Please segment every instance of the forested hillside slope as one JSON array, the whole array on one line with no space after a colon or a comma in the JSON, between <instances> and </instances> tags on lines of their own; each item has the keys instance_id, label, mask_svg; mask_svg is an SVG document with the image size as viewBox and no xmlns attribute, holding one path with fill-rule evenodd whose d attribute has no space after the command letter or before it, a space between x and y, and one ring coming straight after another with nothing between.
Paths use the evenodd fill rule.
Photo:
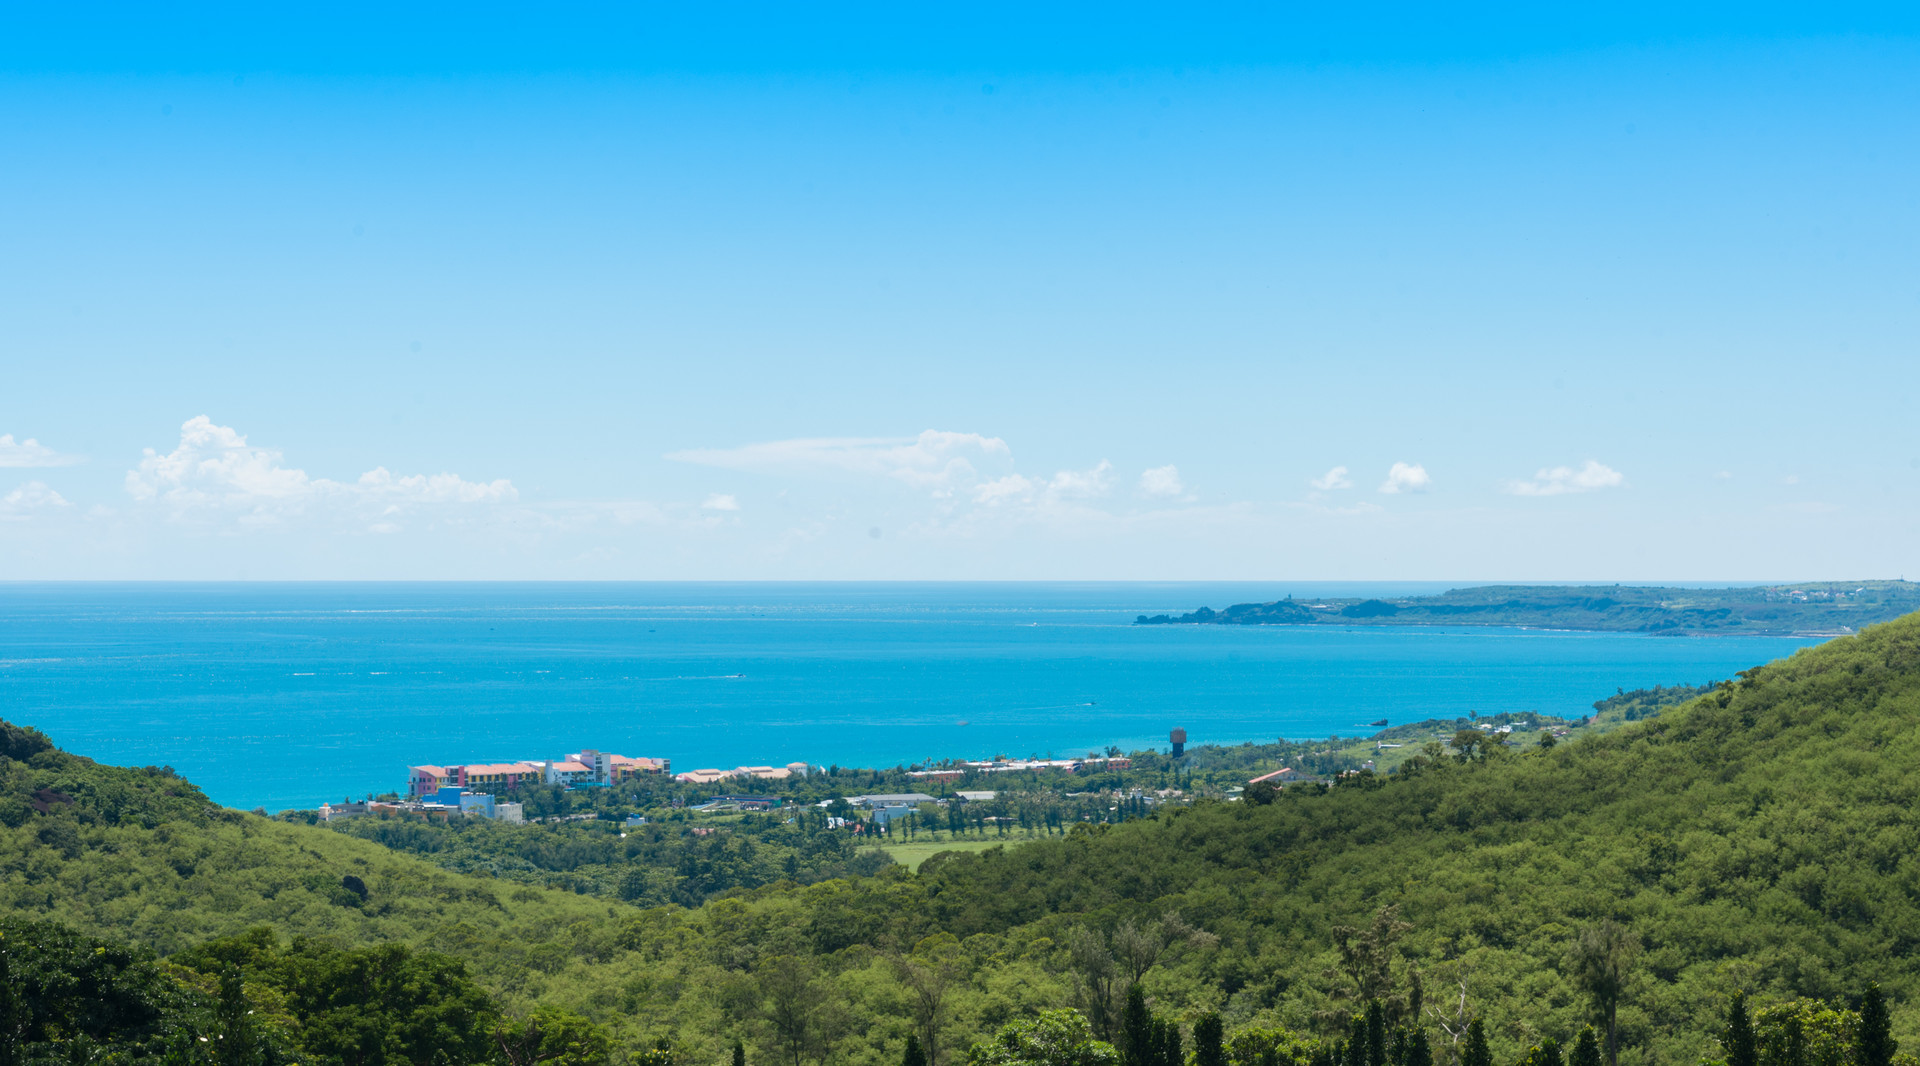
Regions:
<instances>
[{"instance_id":1,"label":"forested hillside slope","mask_svg":"<svg viewBox=\"0 0 1920 1066\"><path fill-rule=\"evenodd\" d=\"M1100 1024L1135 973L1160 1012L1220 1008L1230 1028L1283 1024L1305 1034L1324 1033L1353 1009L1355 988L1404 1000L1417 973L1428 1007L1485 1017L1499 1063L1547 1035L1568 1041L1594 1014L1570 956L1580 932L1611 921L1628 931L1630 962L1620 1004L1623 1063L1681 1063L1720 1053L1712 1037L1729 992L1749 988L1763 1004L1801 995L1843 1002L1873 980L1887 989L1903 1046L1920 1044L1913 1002L1920 989L1920 818L1920 617L1906 617L1758 669L1683 706L1607 735L1517 755L1495 745L1460 758L1434 747L1389 777L1349 776L1331 790L1252 791L1242 803L1208 803L1011 848L931 859L917 873L760 888L695 908L639 908L450 873L338 833L214 809L185 782L162 771L102 767L10 731L0 791L0 902L9 912L172 951L260 925L357 945L395 939L462 958L509 1013L547 1002L585 1011L637 1046L667 1037L683 1062L720 1062L736 1037L761 1053L804 1062L895 1063L908 1030L930 1031L943 1062L995 1027L1043 1008L1079 1005ZM941 1015L930 1028L915 1019L937 984Z\"/></svg>"}]
</instances>

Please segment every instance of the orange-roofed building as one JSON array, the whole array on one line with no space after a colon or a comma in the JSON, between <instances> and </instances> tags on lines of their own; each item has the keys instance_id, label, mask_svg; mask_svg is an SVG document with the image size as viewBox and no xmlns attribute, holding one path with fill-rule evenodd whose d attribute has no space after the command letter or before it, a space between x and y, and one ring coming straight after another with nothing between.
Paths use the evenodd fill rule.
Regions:
<instances>
[{"instance_id":1,"label":"orange-roofed building","mask_svg":"<svg viewBox=\"0 0 1920 1066\"><path fill-rule=\"evenodd\" d=\"M645 757L630 757L618 755L611 755L611 780L615 783L637 775L648 774L665 774L670 772L670 760Z\"/></svg>"},{"instance_id":2,"label":"orange-roofed building","mask_svg":"<svg viewBox=\"0 0 1920 1066\"><path fill-rule=\"evenodd\" d=\"M533 763L519 762L504 764L476 764L454 768L460 772L457 783L465 787L478 787L490 790L514 788L523 782L535 782L542 778L541 768Z\"/></svg>"},{"instance_id":3,"label":"orange-roofed building","mask_svg":"<svg viewBox=\"0 0 1920 1066\"><path fill-rule=\"evenodd\" d=\"M430 795L445 785L459 783L454 780L447 767L429 764L409 767L409 794L415 797Z\"/></svg>"}]
</instances>

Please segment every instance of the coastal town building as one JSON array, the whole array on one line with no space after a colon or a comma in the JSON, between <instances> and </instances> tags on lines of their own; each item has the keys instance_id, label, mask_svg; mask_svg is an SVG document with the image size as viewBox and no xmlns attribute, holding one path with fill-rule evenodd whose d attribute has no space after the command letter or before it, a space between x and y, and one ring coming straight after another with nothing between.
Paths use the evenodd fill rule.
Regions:
<instances>
[{"instance_id":1,"label":"coastal town building","mask_svg":"<svg viewBox=\"0 0 1920 1066\"><path fill-rule=\"evenodd\" d=\"M569 787L585 784L599 784L594 778L594 769L573 759L541 763L544 783Z\"/></svg>"},{"instance_id":2,"label":"coastal town building","mask_svg":"<svg viewBox=\"0 0 1920 1066\"><path fill-rule=\"evenodd\" d=\"M937 802L934 796L918 793L906 794L879 794L848 797L847 802L853 806L877 808L895 806L909 806L925 803Z\"/></svg>"},{"instance_id":3,"label":"coastal town building","mask_svg":"<svg viewBox=\"0 0 1920 1066\"><path fill-rule=\"evenodd\" d=\"M495 764L479 764L449 768L457 772L457 783L462 787L501 789L511 789L523 782L537 780L542 775L537 764L526 762Z\"/></svg>"},{"instance_id":4,"label":"coastal town building","mask_svg":"<svg viewBox=\"0 0 1920 1066\"><path fill-rule=\"evenodd\" d=\"M455 784L441 788L426 796L397 802L385 802L371 799L360 801L344 800L338 804L322 802L317 812L319 820L324 822L355 817L413 815L444 819L456 816L476 816L517 824L524 822L522 804L498 802L491 793L466 791Z\"/></svg>"},{"instance_id":5,"label":"coastal town building","mask_svg":"<svg viewBox=\"0 0 1920 1066\"><path fill-rule=\"evenodd\" d=\"M423 798L449 786L492 792L509 790L526 783L543 783L574 787L590 785L612 785L641 774L670 774L670 760L664 759L626 756L589 748L557 759L457 765L424 764L408 767L408 796Z\"/></svg>"},{"instance_id":6,"label":"coastal town building","mask_svg":"<svg viewBox=\"0 0 1920 1066\"><path fill-rule=\"evenodd\" d=\"M338 804L322 803L318 810L319 820L323 822L339 819L363 816L373 813L378 809L398 810L397 806L375 803L371 801L353 801L347 800Z\"/></svg>"},{"instance_id":7,"label":"coastal town building","mask_svg":"<svg viewBox=\"0 0 1920 1066\"><path fill-rule=\"evenodd\" d=\"M908 772L908 776L917 780L948 781L958 780L970 774L1014 772L1036 772L1055 771L1073 773L1082 770L1121 770L1131 768L1131 759L1122 756L1106 757L1091 755L1083 759L1030 759L1022 760L1000 759L980 761L960 761L934 769Z\"/></svg>"},{"instance_id":8,"label":"coastal town building","mask_svg":"<svg viewBox=\"0 0 1920 1066\"><path fill-rule=\"evenodd\" d=\"M730 810L753 811L770 810L780 807L784 801L782 797L774 796L717 796L695 809L703 811Z\"/></svg>"},{"instance_id":9,"label":"coastal town building","mask_svg":"<svg viewBox=\"0 0 1920 1066\"><path fill-rule=\"evenodd\" d=\"M592 778L596 783L613 785L636 776L667 773L669 767L669 760L641 757L637 758L589 749L566 755L567 761L580 763L592 770Z\"/></svg>"},{"instance_id":10,"label":"coastal town building","mask_svg":"<svg viewBox=\"0 0 1920 1066\"><path fill-rule=\"evenodd\" d=\"M785 780L796 777L806 777L812 769L806 762L792 762L783 767L763 766L740 766L730 770L722 770L715 768L693 770L674 775L676 781L692 784L712 784L732 778L750 777L765 780Z\"/></svg>"}]
</instances>

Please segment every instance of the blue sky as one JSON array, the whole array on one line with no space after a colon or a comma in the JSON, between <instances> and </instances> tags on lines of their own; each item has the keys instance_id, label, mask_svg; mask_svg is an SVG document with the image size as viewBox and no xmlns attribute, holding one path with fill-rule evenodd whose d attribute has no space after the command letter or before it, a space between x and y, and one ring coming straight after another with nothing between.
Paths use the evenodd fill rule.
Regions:
<instances>
[{"instance_id":1,"label":"blue sky","mask_svg":"<svg viewBox=\"0 0 1920 1066\"><path fill-rule=\"evenodd\" d=\"M1920 16L1872 7L1523 10L1373 6L1337 13L1278 7L782 6L304 9L15 6L0 22L0 578L836 578L1729 580L1880 577L1920 572L1920 446L1913 413L1920 373Z\"/></svg>"}]
</instances>

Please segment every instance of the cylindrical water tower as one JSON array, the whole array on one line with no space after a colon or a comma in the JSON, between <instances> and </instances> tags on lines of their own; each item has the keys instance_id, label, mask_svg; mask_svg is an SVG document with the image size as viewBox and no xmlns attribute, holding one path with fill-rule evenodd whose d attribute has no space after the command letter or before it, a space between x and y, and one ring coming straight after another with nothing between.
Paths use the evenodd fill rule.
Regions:
<instances>
[{"instance_id":1,"label":"cylindrical water tower","mask_svg":"<svg viewBox=\"0 0 1920 1066\"><path fill-rule=\"evenodd\" d=\"M1184 748L1187 738L1187 732L1182 728L1175 728L1170 731L1171 756L1177 758L1184 754Z\"/></svg>"}]
</instances>

